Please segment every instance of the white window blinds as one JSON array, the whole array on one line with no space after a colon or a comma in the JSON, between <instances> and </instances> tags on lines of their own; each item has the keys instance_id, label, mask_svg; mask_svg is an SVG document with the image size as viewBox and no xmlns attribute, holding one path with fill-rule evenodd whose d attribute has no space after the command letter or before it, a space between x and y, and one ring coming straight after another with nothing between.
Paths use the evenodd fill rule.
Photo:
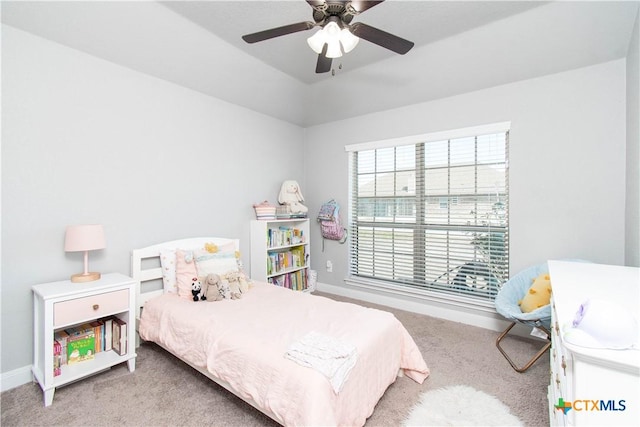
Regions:
<instances>
[{"instance_id":1,"label":"white window blinds","mask_svg":"<svg viewBox=\"0 0 640 427\"><path fill-rule=\"evenodd\" d=\"M389 141L346 147L350 154L351 183L350 212L350 277L396 284L430 292L438 292L493 301L500 286L508 277L508 128L503 124L489 127L490 133L483 133L483 128L473 128L473 134L462 136L464 130L454 131L455 138L416 137L397 142Z\"/></svg>"}]
</instances>

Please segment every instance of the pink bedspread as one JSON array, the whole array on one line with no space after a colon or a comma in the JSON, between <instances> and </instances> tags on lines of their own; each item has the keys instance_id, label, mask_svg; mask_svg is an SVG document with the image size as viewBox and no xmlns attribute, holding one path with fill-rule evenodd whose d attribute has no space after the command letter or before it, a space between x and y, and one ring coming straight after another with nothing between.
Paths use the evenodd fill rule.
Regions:
<instances>
[{"instance_id":1,"label":"pink bedspread","mask_svg":"<svg viewBox=\"0 0 640 427\"><path fill-rule=\"evenodd\" d=\"M429 370L417 346L402 324L391 313L289 290L263 283L254 283L253 288L239 300L227 300L216 302L192 302L168 293L147 302L143 310L139 330L141 338L158 343L189 363L203 368L229 385L240 398L253 400L261 410L286 426L339 425L348 426L363 425L388 386L395 381L399 368L403 368L406 375L421 384L429 374ZM327 378L312 368L304 367L284 357L287 348L312 330L357 346L357 362L339 394L334 392Z\"/></svg>"}]
</instances>

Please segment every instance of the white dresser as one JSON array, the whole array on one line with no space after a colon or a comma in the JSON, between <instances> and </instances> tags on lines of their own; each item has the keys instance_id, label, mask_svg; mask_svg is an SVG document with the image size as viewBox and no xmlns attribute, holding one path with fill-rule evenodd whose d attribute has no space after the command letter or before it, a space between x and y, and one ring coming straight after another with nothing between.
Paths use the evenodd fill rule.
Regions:
<instances>
[{"instance_id":1,"label":"white dresser","mask_svg":"<svg viewBox=\"0 0 640 427\"><path fill-rule=\"evenodd\" d=\"M589 298L613 302L631 311L636 317L640 316L640 268L562 261L549 261L549 266L553 293L552 298L552 318L551 379L548 391L550 424L575 426L598 425L611 426L640 425L640 350L618 350L596 349L574 345L563 340L564 333L570 328L576 313L583 302ZM564 411L556 406L565 406Z\"/></svg>"}]
</instances>

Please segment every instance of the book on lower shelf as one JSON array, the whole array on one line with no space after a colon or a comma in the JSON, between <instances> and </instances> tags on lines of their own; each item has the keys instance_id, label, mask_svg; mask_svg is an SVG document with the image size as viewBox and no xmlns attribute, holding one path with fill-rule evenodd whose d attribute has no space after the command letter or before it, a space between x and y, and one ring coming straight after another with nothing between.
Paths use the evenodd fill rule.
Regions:
<instances>
[{"instance_id":1,"label":"book on lower shelf","mask_svg":"<svg viewBox=\"0 0 640 427\"><path fill-rule=\"evenodd\" d=\"M103 351L108 351L112 350L113 346L112 340L113 334L113 317L107 317L99 320L103 323L104 327Z\"/></svg>"},{"instance_id":2,"label":"book on lower shelf","mask_svg":"<svg viewBox=\"0 0 640 427\"><path fill-rule=\"evenodd\" d=\"M304 270L300 270L289 273L268 278L267 282L278 286L294 290L305 290L308 288L307 283L307 273L306 269Z\"/></svg>"},{"instance_id":3,"label":"book on lower shelf","mask_svg":"<svg viewBox=\"0 0 640 427\"><path fill-rule=\"evenodd\" d=\"M94 330L95 340L95 353L103 352L104 347L103 343L104 329L103 331L104 325L101 320L96 320L90 323Z\"/></svg>"},{"instance_id":4,"label":"book on lower shelf","mask_svg":"<svg viewBox=\"0 0 640 427\"><path fill-rule=\"evenodd\" d=\"M57 341L61 347L60 354L60 366L66 365L67 361L67 343L68 333L64 330L60 330L55 332L54 337L54 353L55 351L55 341Z\"/></svg>"},{"instance_id":5,"label":"book on lower shelf","mask_svg":"<svg viewBox=\"0 0 640 427\"><path fill-rule=\"evenodd\" d=\"M67 340L67 364L69 365L94 359L95 357L95 334L92 328L89 331L75 335L70 335Z\"/></svg>"},{"instance_id":6,"label":"book on lower shelf","mask_svg":"<svg viewBox=\"0 0 640 427\"><path fill-rule=\"evenodd\" d=\"M122 355L127 354L127 323L123 320L117 317L113 317L112 340L112 345L113 349L117 354Z\"/></svg>"},{"instance_id":7,"label":"book on lower shelf","mask_svg":"<svg viewBox=\"0 0 640 427\"><path fill-rule=\"evenodd\" d=\"M281 272L291 268L305 267L308 257L304 246L299 246L283 252L269 252L267 259L267 274L271 274Z\"/></svg>"},{"instance_id":8,"label":"book on lower shelf","mask_svg":"<svg viewBox=\"0 0 640 427\"><path fill-rule=\"evenodd\" d=\"M61 357L62 347L60 343L56 340L54 340L53 363L53 373L54 377L60 375L61 373Z\"/></svg>"}]
</instances>

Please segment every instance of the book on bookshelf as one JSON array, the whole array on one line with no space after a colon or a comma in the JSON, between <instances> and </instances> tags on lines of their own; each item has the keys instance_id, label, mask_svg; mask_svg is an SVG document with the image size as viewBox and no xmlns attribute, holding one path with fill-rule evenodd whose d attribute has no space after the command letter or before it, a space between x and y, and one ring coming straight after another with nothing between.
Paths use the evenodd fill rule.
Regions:
<instances>
[{"instance_id":1,"label":"book on bookshelf","mask_svg":"<svg viewBox=\"0 0 640 427\"><path fill-rule=\"evenodd\" d=\"M274 285L294 290L305 290L308 288L307 279L307 274L306 270L299 270L281 275L268 278L268 283L274 284Z\"/></svg>"},{"instance_id":2,"label":"book on bookshelf","mask_svg":"<svg viewBox=\"0 0 640 427\"><path fill-rule=\"evenodd\" d=\"M292 250L282 252L271 252L267 254L267 273L268 275L285 271L288 269L295 268L305 267L307 262L307 257L305 246L301 246L290 249Z\"/></svg>"},{"instance_id":3,"label":"book on bookshelf","mask_svg":"<svg viewBox=\"0 0 640 427\"><path fill-rule=\"evenodd\" d=\"M104 325L104 351L108 351L112 350L113 346L112 336L113 326L113 317L108 317L101 319Z\"/></svg>"},{"instance_id":4,"label":"book on bookshelf","mask_svg":"<svg viewBox=\"0 0 640 427\"><path fill-rule=\"evenodd\" d=\"M112 347L115 352L120 355L123 355L127 353L127 323L123 320L114 316L112 324L113 325L112 332Z\"/></svg>"},{"instance_id":5,"label":"book on bookshelf","mask_svg":"<svg viewBox=\"0 0 640 427\"><path fill-rule=\"evenodd\" d=\"M103 333L102 329L103 325L102 324L98 319L90 323L94 330L95 340L95 353L98 353L103 351Z\"/></svg>"},{"instance_id":6,"label":"book on bookshelf","mask_svg":"<svg viewBox=\"0 0 640 427\"><path fill-rule=\"evenodd\" d=\"M92 325L88 323L83 323L85 324L82 324L65 329L64 330L68 335L68 340L75 336L84 335L90 332L94 332L94 329Z\"/></svg>"},{"instance_id":7,"label":"book on bookshelf","mask_svg":"<svg viewBox=\"0 0 640 427\"><path fill-rule=\"evenodd\" d=\"M70 334L67 340L67 364L70 365L81 362L94 359L95 357L95 335L93 329L91 329L87 332L78 334Z\"/></svg>"},{"instance_id":8,"label":"book on bookshelf","mask_svg":"<svg viewBox=\"0 0 640 427\"><path fill-rule=\"evenodd\" d=\"M54 377L57 376L61 375L61 357L62 347L60 343L56 340L54 340L53 359L53 373Z\"/></svg>"},{"instance_id":9,"label":"book on bookshelf","mask_svg":"<svg viewBox=\"0 0 640 427\"><path fill-rule=\"evenodd\" d=\"M304 243L305 241L304 231L300 229L283 226L276 228L269 228L267 231L267 241L269 247L278 247L291 245Z\"/></svg>"},{"instance_id":10,"label":"book on bookshelf","mask_svg":"<svg viewBox=\"0 0 640 427\"><path fill-rule=\"evenodd\" d=\"M69 335L65 330L57 330L54 335L54 340L58 342L61 346L60 361L60 366L67 364L67 339Z\"/></svg>"}]
</instances>

